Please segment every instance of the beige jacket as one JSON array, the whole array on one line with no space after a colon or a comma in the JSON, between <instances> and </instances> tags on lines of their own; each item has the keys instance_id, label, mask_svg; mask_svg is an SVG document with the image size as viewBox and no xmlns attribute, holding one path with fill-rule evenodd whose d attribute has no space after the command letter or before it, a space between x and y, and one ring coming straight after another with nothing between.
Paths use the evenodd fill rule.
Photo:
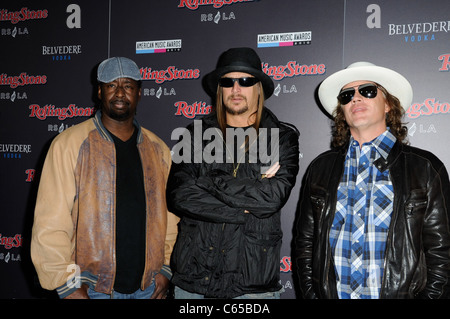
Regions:
<instances>
[{"instance_id":1,"label":"beige jacket","mask_svg":"<svg viewBox=\"0 0 450 319\"><path fill-rule=\"evenodd\" d=\"M36 203L31 245L31 256L42 287L51 290L56 289L61 298L67 296L84 283L99 292L112 293L115 277L115 191L116 187L115 154L114 142L100 120L101 113L97 112L95 117L66 130L55 138L48 152L43 169ZM151 132L134 123L139 128L138 139L138 148L142 161L147 208L146 261L141 287L145 289L151 284L155 274L160 272L170 278L169 260L176 239L178 218L166 210L166 183L171 164L170 151L164 142Z\"/></svg>"}]
</instances>

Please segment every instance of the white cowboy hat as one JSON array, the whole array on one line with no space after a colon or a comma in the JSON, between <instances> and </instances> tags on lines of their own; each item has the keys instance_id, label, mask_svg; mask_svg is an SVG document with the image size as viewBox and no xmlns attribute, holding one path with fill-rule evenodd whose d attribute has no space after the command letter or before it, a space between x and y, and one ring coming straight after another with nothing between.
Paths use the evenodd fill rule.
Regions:
<instances>
[{"instance_id":1,"label":"white cowboy hat","mask_svg":"<svg viewBox=\"0 0 450 319\"><path fill-rule=\"evenodd\" d=\"M383 67L377 66L368 62L355 62L346 68L331 75L322 82L319 88L318 93L319 99L322 105L329 114L332 115L338 103L337 97L343 86L351 82L363 80L372 81L379 84L385 88L388 92L396 97L400 100L401 104L405 111L409 108L412 101L413 91L409 82L405 77L393 70Z\"/></svg>"}]
</instances>

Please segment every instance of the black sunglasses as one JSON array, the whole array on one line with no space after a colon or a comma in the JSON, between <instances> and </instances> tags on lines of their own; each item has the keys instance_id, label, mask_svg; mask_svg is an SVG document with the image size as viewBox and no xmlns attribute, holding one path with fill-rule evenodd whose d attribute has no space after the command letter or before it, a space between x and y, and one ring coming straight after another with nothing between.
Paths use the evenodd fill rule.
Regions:
<instances>
[{"instance_id":1,"label":"black sunglasses","mask_svg":"<svg viewBox=\"0 0 450 319\"><path fill-rule=\"evenodd\" d=\"M358 90L361 95L366 98L374 98L377 96L378 86L375 84L371 83L368 83L358 86ZM342 89L337 98L341 105L345 105L349 103L353 98L355 94L355 89L354 87L352 88Z\"/></svg>"},{"instance_id":2,"label":"black sunglasses","mask_svg":"<svg viewBox=\"0 0 450 319\"><path fill-rule=\"evenodd\" d=\"M259 82L259 79L252 77L232 78L224 77L219 79L219 84L221 87L225 87L230 88L228 87L233 87L235 82L238 81L240 87L250 87L254 85Z\"/></svg>"}]
</instances>

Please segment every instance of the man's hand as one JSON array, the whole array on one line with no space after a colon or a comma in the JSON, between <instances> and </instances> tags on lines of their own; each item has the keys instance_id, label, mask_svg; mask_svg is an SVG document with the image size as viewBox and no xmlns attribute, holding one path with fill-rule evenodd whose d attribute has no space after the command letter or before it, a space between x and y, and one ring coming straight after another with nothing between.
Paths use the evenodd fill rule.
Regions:
<instances>
[{"instance_id":1,"label":"man's hand","mask_svg":"<svg viewBox=\"0 0 450 319\"><path fill-rule=\"evenodd\" d=\"M266 172L266 173L262 175L262 178L270 178L274 177L277 171L279 170L280 166L279 162L277 162L269 168ZM246 214L251 213L247 210L244 210L244 214L245 212Z\"/></svg>"},{"instance_id":2,"label":"man's hand","mask_svg":"<svg viewBox=\"0 0 450 319\"><path fill-rule=\"evenodd\" d=\"M269 178L274 177L277 171L279 170L280 166L279 162L277 162L269 168L263 176L263 178Z\"/></svg>"},{"instance_id":3,"label":"man's hand","mask_svg":"<svg viewBox=\"0 0 450 319\"><path fill-rule=\"evenodd\" d=\"M87 292L88 288L89 287L85 284L82 284L81 287L71 294L63 298L66 299L90 299Z\"/></svg>"},{"instance_id":4,"label":"man's hand","mask_svg":"<svg viewBox=\"0 0 450 319\"><path fill-rule=\"evenodd\" d=\"M169 286L169 279L163 275L158 273L155 277L155 288L154 292L151 297L151 299L165 299L167 295L167 293Z\"/></svg>"}]
</instances>

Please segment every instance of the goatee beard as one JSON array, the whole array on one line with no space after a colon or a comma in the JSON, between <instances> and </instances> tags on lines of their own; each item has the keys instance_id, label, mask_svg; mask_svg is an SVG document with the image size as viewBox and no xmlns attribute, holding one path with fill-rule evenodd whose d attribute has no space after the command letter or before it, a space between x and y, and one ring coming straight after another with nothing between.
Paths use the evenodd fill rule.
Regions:
<instances>
[{"instance_id":1,"label":"goatee beard","mask_svg":"<svg viewBox=\"0 0 450 319\"><path fill-rule=\"evenodd\" d=\"M130 116L130 112L128 111L124 112L126 113L121 113L119 114L114 112L110 113L109 114L110 118L111 118L118 121L122 121L127 120Z\"/></svg>"},{"instance_id":2,"label":"goatee beard","mask_svg":"<svg viewBox=\"0 0 450 319\"><path fill-rule=\"evenodd\" d=\"M231 115L239 115L243 114L247 112L249 108L248 107L247 101L245 97L240 95L238 96L242 98L245 100L246 104L240 109L232 109L232 108L228 106L228 102L226 105L224 102L226 112ZM232 104L231 100L236 96L230 96L228 99L230 103L231 104Z\"/></svg>"},{"instance_id":3,"label":"goatee beard","mask_svg":"<svg viewBox=\"0 0 450 319\"><path fill-rule=\"evenodd\" d=\"M119 112L115 111L113 106L111 105L109 109L107 110L108 116L112 119L119 121L123 121L128 119L129 118L130 118L131 113L129 107L129 103L125 103L127 108L121 112ZM114 104L116 102L113 102L110 104Z\"/></svg>"}]
</instances>

